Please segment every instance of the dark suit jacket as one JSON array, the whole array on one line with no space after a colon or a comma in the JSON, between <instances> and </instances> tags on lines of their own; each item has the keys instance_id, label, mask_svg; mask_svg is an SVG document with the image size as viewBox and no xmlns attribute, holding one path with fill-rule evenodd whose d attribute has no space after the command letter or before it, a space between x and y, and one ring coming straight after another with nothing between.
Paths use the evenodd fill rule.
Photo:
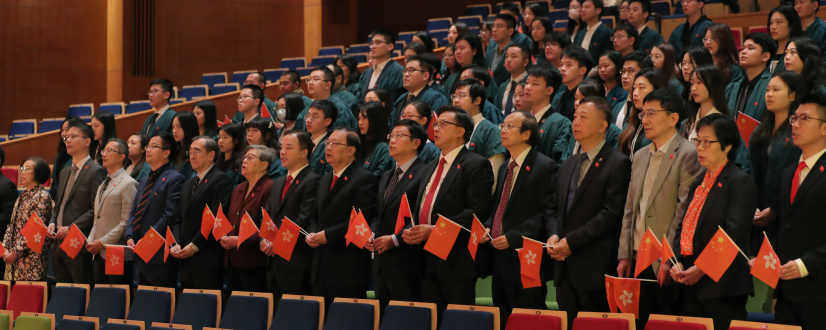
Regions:
<instances>
[{"instance_id":1,"label":"dark suit jacket","mask_svg":"<svg viewBox=\"0 0 826 330\"><path fill-rule=\"evenodd\" d=\"M166 228L174 224L179 211L180 192L182 184L186 180L168 163L157 169L162 171L151 189L146 204L146 209L140 222L140 226L137 231L133 230L133 226L136 214L139 209L141 198L148 183L150 174L143 178L139 183L126 228L125 240L133 239L135 244L146 234L150 226L155 228L162 236L166 234ZM150 261L150 264L163 263L163 249L160 249ZM143 260L137 257L137 260Z\"/></svg>"},{"instance_id":2,"label":"dark suit jacket","mask_svg":"<svg viewBox=\"0 0 826 330\"><path fill-rule=\"evenodd\" d=\"M806 278L791 280L780 280L777 288L786 298L795 303L826 303L826 235L826 224L823 220L823 216L826 212L826 205L823 201L823 196L826 196L826 177L823 170L826 166L826 154L820 158L809 172L804 181L800 183L794 202L790 201L792 183L796 166L788 167L781 175L780 194L771 208L777 215L780 226L778 243L775 248L779 258L779 265L783 265L792 260L800 258L803 262L809 274Z\"/></svg>"},{"instance_id":3,"label":"dark suit jacket","mask_svg":"<svg viewBox=\"0 0 826 330\"><path fill-rule=\"evenodd\" d=\"M55 207L50 223L56 225L63 199L67 197L67 201L64 207L64 213L62 221L63 226L70 226L75 223L87 238L93 225L94 211L94 204L98 187L99 187L108 175L107 171L91 158L80 166L78 173L71 190L66 196L65 191L67 183L71 174L71 165L61 171L59 185Z\"/></svg>"},{"instance_id":4,"label":"dark suit jacket","mask_svg":"<svg viewBox=\"0 0 826 330\"><path fill-rule=\"evenodd\" d=\"M150 138L156 135L160 132L164 131L171 134L172 127L171 127L173 119L176 113L175 111L170 108L163 113L164 114L155 119L154 128L151 129L147 135ZM146 133L151 118L154 114L154 112L148 116L144 123L140 132L142 134Z\"/></svg>"},{"instance_id":5,"label":"dark suit jacket","mask_svg":"<svg viewBox=\"0 0 826 330\"><path fill-rule=\"evenodd\" d=\"M205 205L209 207L213 215L217 214L219 205L229 206L233 183L231 183L229 178L214 165L206 174L193 192L192 188L197 177L186 180L183 184L180 193L180 210L174 232L178 243L182 248L191 243L197 247L199 251L192 256L181 260L181 266L190 266L202 268L214 268L223 267L224 251L219 242L213 238L203 236L201 232L201 223Z\"/></svg>"},{"instance_id":6,"label":"dark suit jacket","mask_svg":"<svg viewBox=\"0 0 826 330\"><path fill-rule=\"evenodd\" d=\"M15 203L18 197L18 192L17 188L11 180L4 175L0 175L0 235L5 235L6 229L10 223L10 219L14 208Z\"/></svg>"},{"instance_id":7,"label":"dark suit jacket","mask_svg":"<svg viewBox=\"0 0 826 330\"><path fill-rule=\"evenodd\" d=\"M377 185L377 177L360 166L355 162L349 165L338 179L332 190L330 188L332 181L333 173L327 173L320 178L317 193L317 217L313 217L309 232L316 232L325 231L327 243L316 248L312 265L311 281L323 280L317 276L322 276L325 283L346 286L367 285L370 264L370 256L367 250L360 249L353 244L346 246L344 237L348 230L350 213L353 208L361 211L366 219L373 219L375 210Z\"/></svg>"},{"instance_id":8,"label":"dark suit jacket","mask_svg":"<svg viewBox=\"0 0 826 330\"><path fill-rule=\"evenodd\" d=\"M598 63L600 54L606 50L613 49L613 43L610 41L613 36L613 30L601 23L592 36L590 43L586 48L592 56L594 63ZM573 44L577 45L581 45L584 39L588 27L584 28L580 28L574 38Z\"/></svg>"},{"instance_id":9,"label":"dark suit jacket","mask_svg":"<svg viewBox=\"0 0 826 330\"><path fill-rule=\"evenodd\" d=\"M550 217L547 226L548 236L558 235L560 239L565 237L572 252L564 262L556 262L554 280L557 287L563 277L567 277L577 290L590 291L604 289L604 275L616 275L618 242L631 172L631 161L624 155L606 143L590 165L587 172L575 193L573 203L568 211L568 191L577 162L577 154L564 161L560 170L560 178L552 204Z\"/></svg>"},{"instance_id":10,"label":"dark suit jacket","mask_svg":"<svg viewBox=\"0 0 826 330\"><path fill-rule=\"evenodd\" d=\"M310 221L316 211L316 201L319 176L312 171L311 167L307 166L298 173L291 184L282 202L281 198L287 176L280 177L273 182L271 195L266 205L267 211L276 226L280 228L284 217L288 218L301 228L305 230L310 230ZM270 263L275 262L277 271L308 271L313 251L306 243L303 238L299 238L289 262L279 256L268 259ZM297 237L302 237L301 233Z\"/></svg>"},{"instance_id":11,"label":"dark suit jacket","mask_svg":"<svg viewBox=\"0 0 826 330\"><path fill-rule=\"evenodd\" d=\"M505 53L503 52L503 54L496 65L496 69L492 73L492 77L498 86L508 81L511 75L504 66L505 60ZM489 47L485 55L485 60L487 68L490 69L493 65L494 60L498 45L494 47ZM501 107L501 104L496 107L498 108ZM516 41L513 41L513 44L516 44ZM502 51L506 52L506 49Z\"/></svg>"},{"instance_id":12,"label":"dark suit jacket","mask_svg":"<svg viewBox=\"0 0 826 330\"><path fill-rule=\"evenodd\" d=\"M493 183L493 171L489 161L485 158L463 147L449 168L443 169L447 172L441 183L431 211L431 224L436 222L439 214L470 230L475 213L477 218L484 219L488 217L490 197ZM441 280L465 280L477 278L474 264L467 247L471 235L466 231L461 230L447 259L443 260L428 252L423 252L425 270L435 271ZM425 198L425 191L430 180L436 171L441 158L431 162L425 167L416 196L418 207L413 211L415 219L418 225L420 208ZM421 248L426 244L420 244Z\"/></svg>"},{"instance_id":13,"label":"dark suit jacket","mask_svg":"<svg viewBox=\"0 0 826 330\"><path fill-rule=\"evenodd\" d=\"M403 196L407 193L407 199L412 212L417 209L416 197L425 165L417 158L398 181L390 196L385 200L384 196L396 167L394 167L383 174L380 180L377 198L377 211L371 225L377 237L396 234L399 245L380 254L376 252L373 270L375 274L380 274L385 277L420 277L419 248L405 244L400 232L394 232L397 217ZM405 230L411 227L411 219L405 218Z\"/></svg>"},{"instance_id":14,"label":"dark suit jacket","mask_svg":"<svg viewBox=\"0 0 826 330\"><path fill-rule=\"evenodd\" d=\"M756 186L750 176L740 169L732 162L728 162L712 185L698 219L693 238L693 254L689 256L682 256L680 249L681 234L683 229L683 222L679 223L672 246L676 256L686 269L694 265L695 261L706 247L721 226L724 230L739 247L748 247L751 233L752 222L757 204L757 191ZM698 300L702 301L711 299L736 296L748 294L753 296L754 290L749 268L745 259L738 255L728 269L716 284L709 276L704 276L694 285ZM696 188L702 184L705 174L705 170L690 187L689 200L693 200ZM759 266L759 260L755 266Z\"/></svg>"},{"instance_id":15,"label":"dark suit jacket","mask_svg":"<svg viewBox=\"0 0 826 330\"><path fill-rule=\"evenodd\" d=\"M232 193L230 204L226 214L227 218L233 227L233 230L226 235L231 236L239 236L240 222L245 213L248 213L250 217L258 228L260 228L262 218L262 214L261 210L269 199L272 191L272 180L266 175L257 181L248 195L246 194L249 186L249 180L239 184ZM239 242L239 247L228 249L226 255L227 265L239 268L243 268L262 267L266 266L267 256L260 249L259 237L257 232L243 242Z\"/></svg>"}]
</instances>

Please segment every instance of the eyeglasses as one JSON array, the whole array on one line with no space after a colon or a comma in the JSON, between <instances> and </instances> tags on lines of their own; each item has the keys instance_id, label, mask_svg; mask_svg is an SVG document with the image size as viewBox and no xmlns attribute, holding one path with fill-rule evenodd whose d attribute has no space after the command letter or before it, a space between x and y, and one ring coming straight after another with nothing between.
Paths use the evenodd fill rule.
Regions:
<instances>
[{"instance_id":1,"label":"eyeglasses","mask_svg":"<svg viewBox=\"0 0 826 330\"><path fill-rule=\"evenodd\" d=\"M318 83L323 81L324 82L330 82L327 80L325 80L321 78L315 77L316 78L312 78L308 80L314 83Z\"/></svg>"},{"instance_id":2,"label":"eyeglasses","mask_svg":"<svg viewBox=\"0 0 826 330\"><path fill-rule=\"evenodd\" d=\"M154 89L147 91L148 96L153 96L155 94L159 94L165 92L162 90Z\"/></svg>"},{"instance_id":3,"label":"eyeglasses","mask_svg":"<svg viewBox=\"0 0 826 330\"><path fill-rule=\"evenodd\" d=\"M507 25L503 24L495 24L491 26L493 30L494 29L507 29L508 27Z\"/></svg>"},{"instance_id":4,"label":"eyeglasses","mask_svg":"<svg viewBox=\"0 0 826 330\"><path fill-rule=\"evenodd\" d=\"M248 154L243 157L243 161L248 162L248 161L252 161L254 159L260 159L260 157L256 155L252 154Z\"/></svg>"},{"instance_id":5,"label":"eyeglasses","mask_svg":"<svg viewBox=\"0 0 826 330\"><path fill-rule=\"evenodd\" d=\"M445 125L451 125L462 128L462 126L458 124L442 120L443 121L438 121L433 123L433 128L436 129L441 129L445 127L447 126Z\"/></svg>"},{"instance_id":6,"label":"eyeglasses","mask_svg":"<svg viewBox=\"0 0 826 330\"><path fill-rule=\"evenodd\" d=\"M121 153L116 150L109 148L107 148L101 151L101 155L106 155L110 153L121 154Z\"/></svg>"},{"instance_id":7,"label":"eyeglasses","mask_svg":"<svg viewBox=\"0 0 826 330\"><path fill-rule=\"evenodd\" d=\"M625 6L621 7L620 6L620 11L623 12L627 12L629 9L629 7Z\"/></svg>"},{"instance_id":8,"label":"eyeglasses","mask_svg":"<svg viewBox=\"0 0 826 330\"><path fill-rule=\"evenodd\" d=\"M313 122L319 119L321 119L320 118L314 115L308 115L310 114L306 115L305 116L304 118L306 122Z\"/></svg>"},{"instance_id":9,"label":"eyeglasses","mask_svg":"<svg viewBox=\"0 0 826 330\"><path fill-rule=\"evenodd\" d=\"M411 75L415 72L420 72L424 73L425 72L424 70L410 69L403 69L403 74L407 74Z\"/></svg>"},{"instance_id":10,"label":"eyeglasses","mask_svg":"<svg viewBox=\"0 0 826 330\"><path fill-rule=\"evenodd\" d=\"M702 146L704 148L710 148L711 144L716 142L719 143L719 141L701 140L697 139L699 138L694 138L690 140L695 146L696 147Z\"/></svg>"},{"instance_id":11,"label":"eyeglasses","mask_svg":"<svg viewBox=\"0 0 826 330\"><path fill-rule=\"evenodd\" d=\"M20 167L20 171L22 172L27 171L31 171L35 168L31 167Z\"/></svg>"},{"instance_id":12,"label":"eyeglasses","mask_svg":"<svg viewBox=\"0 0 826 330\"><path fill-rule=\"evenodd\" d=\"M631 76L635 75L638 72L635 70L628 70L624 69L619 71L621 75L625 75L627 74Z\"/></svg>"},{"instance_id":13,"label":"eyeglasses","mask_svg":"<svg viewBox=\"0 0 826 330\"><path fill-rule=\"evenodd\" d=\"M794 125L796 121L797 123L798 121L799 125L803 125L807 123L810 119L815 120L821 121L822 122L826 122L826 120L823 120L818 118L810 117L806 115L793 115L789 117L790 124Z\"/></svg>"},{"instance_id":14,"label":"eyeglasses","mask_svg":"<svg viewBox=\"0 0 826 330\"><path fill-rule=\"evenodd\" d=\"M196 156L196 157L201 155L201 151L202 150L191 148L186 152L187 156Z\"/></svg>"},{"instance_id":15,"label":"eyeglasses","mask_svg":"<svg viewBox=\"0 0 826 330\"><path fill-rule=\"evenodd\" d=\"M643 111L638 114L638 117L641 119L645 119L643 118L647 117L651 118L657 112L664 112L668 110L649 110L647 111Z\"/></svg>"},{"instance_id":16,"label":"eyeglasses","mask_svg":"<svg viewBox=\"0 0 826 330\"><path fill-rule=\"evenodd\" d=\"M237 98L237 102L242 102L246 99L251 99L255 98L253 96L245 95L241 95Z\"/></svg>"},{"instance_id":17,"label":"eyeglasses","mask_svg":"<svg viewBox=\"0 0 826 330\"><path fill-rule=\"evenodd\" d=\"M401 119L406 119L421 118L425 118L422 116L415 115L409 114L411 115L403 115L402 114Z\"/></svg>"},{"instance_id":18,"label":"eyeglasses","mask_svg":"<svg viewBox=\"0 0 826 330\"><path fill-rule=\"evenodd\" d=\"M377 40L374 40L368 44L371 48L374 47L378 47L380 44L385 43L389 44L389 42Z\"/></svg>"},{"instance_id":19,"label":"eyeglasses","mask_svg":"<svg viewBox=\"0 0 826 330\"><path fill-rule=\"evenodd\" d=\"M456 100L467 97L469 96L466 94L461 94L455 93L457 94L451 94L450 99L452 100Z\"/></svg>"},{"instance_id":20,"label":"eyeglasses","mask_svg":"<svg viewBox=\"0 0 826 330\"><path fill-rule=\"evenodd\" d=\"M64 138L63 139L64 142L69 142L78 138L89 138L85 136L75 135L70 135Z\"/></svg>"},{"instance_id":21,"label":"eyeglasses","mask_svg":"<svg viewBox=\"0 0 826 330\"><path fill-rule=\"evenodd\" d=\"M399 133L392 133L388 135L388 138L389 140L398 139L402 137L411 137L411 135Z\"/></svg>"},{"instance_id":22,"label":"eyeglasses","mask_svg":"<svg viewBox=\"0 0 826 330\"><path fill-rule=\"evenodd\" d=\"M169 149L166 149L161 146L154 145L150 145L145 147L146 151L152 150L154 149L167 150Z\"/></svg>"},{"instance_id":23,"label":"eyeglasses","mask_svg":"<svg viewBox=\"0 0 826 330\"><path fill-rule=\"evenodd\" d=\"M610 39L612 42L616 40L627 39L628 39L628 36L618 35L620 36L612 37Z\"/></svg>"},{"instance_id":24,"label":"eyeglasses","mask_svg":"<svg viewBox=\"0 0 826 330\"><path fill-rule=\"evenodd\" d=\"M524 128L520 126L516 126L511 124L506 124L502 123L498 125L500 130L503 131L509 131L515 128L519 128L521 130Z\"/></svg>"},{"instance_id":25,"label":"eyeglasses","mask_svg":"<svg viewBox=\"0 0 826 330\"><path fill-rule=\"evenodd\" d=\"M705 37L702 39L703 43L704 43L712 41L716 41L716 38L707 38Z\"/></svg>"},{"instance_id":26,"label":"eyeglasses","mask_svg":"<svg viewBox=\"0 0 826 330\"><path fill-rule=\"evenodd\" d=\"M684 70L690 67L692 68L694 67L693 63L687 62L682 62L679 64L679 68L682 70Z\"/></svg>"},{"instance_id":27,"label":"eyeglasses","mask_svg":"<svg viewBox=\"0 0 826 330\"><path fill-rule=\"evenodd\" d=\"M561 48L561 46L560 44L555 42L550 42L552 43L546 43L544 46L545 49L549 49L553 47L560 48Z\"/></svg>"},{"instance_id":28,"label":"eyeglasses","mask_svg":"<svg viewBox=\"0 0 826 330\"><path fill-rule=\"evenodd\" d=\"M331 149L335 146L347 146L349 145L335 142L327 141L326 146L324 147Z\"/></svg>"}]
</instances>

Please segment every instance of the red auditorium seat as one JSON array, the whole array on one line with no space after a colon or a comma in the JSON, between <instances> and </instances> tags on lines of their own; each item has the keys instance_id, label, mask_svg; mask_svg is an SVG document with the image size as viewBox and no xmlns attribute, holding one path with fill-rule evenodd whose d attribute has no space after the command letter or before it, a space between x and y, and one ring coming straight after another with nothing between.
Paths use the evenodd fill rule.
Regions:
<instances>
[{"instance_id":1,"label":"red auditorium seat","mask_svg":"<svg viewBox=\"0 0 826 330\"><path fill-rule=\"evenodd\" d=\"M574 321L572 330L629 330L629 325L628 321L622 319L602 318L577 317Z\"/></svg>"},{"instance_id":2,"label":"red auditorium seat","mask_svg":"<svg viewBox=\"0 0 826 330\"><path fill-rule=\"evenodd\" d=\"M646 323L645 330L707 330L707 327L704 325L696 323L690 323L673 321L659 320L650 320Z\"/></svg>"},{"instance_id":3,"label":"red auditorium seat","mask_svg":"<svg viewBox=\"0 0 826 330\"><path fill-rule=\"evenodd\" d=\"M562 330L562 319L556 316L546 315L522 314L511 314L508 318L506 330Z\"/></svg>"},{"instance_id":4,"label":"red auditorium seat","mask_svg":"<svg viewBox=\"0 0 826 330\"><path fill-rule=\"evenodd\" d=\"M0 310L6 309L8 298L9 293L10 281L0 281Z\"/></svg>"},{"instance_id":5,"label":"red auditorium seat","mask_svg":"<svg viewBox=\"0 0 826 330\"><path fill-rule=\"evenodd\" d=\"M46 302L46 282L19 282L12 287L8 303L6 309L13 311L15 320L21 312L44 313Z\"/></svg>"},{"instance_id":6,"label":"red auditorium seat","mask_svg":"<svg viewBox=\"0 0 826 330\"><path fill-rule=\"evenodd\" d=\"M19 168L15 166L4 166L0 171L2 171L2 174L9 178L15 185L15 186L19 186Z\"/></svg>"}]
</instances>

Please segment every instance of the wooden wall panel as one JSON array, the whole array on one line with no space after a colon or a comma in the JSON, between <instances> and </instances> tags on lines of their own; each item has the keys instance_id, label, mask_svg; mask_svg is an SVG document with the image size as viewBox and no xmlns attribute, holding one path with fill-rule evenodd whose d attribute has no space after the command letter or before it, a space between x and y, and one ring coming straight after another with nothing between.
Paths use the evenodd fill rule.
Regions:
<instances>
[{"instance_id":1,"label":"wooden wall panel","mask_svg":"<svg viewBox=\"0 0 826 330\"><path fill-rule=\"evenodd\" d=\"M344 46L346 50L349 45L358 43L358 18L358 0L348 0L349 18L348 24L332 24L329 19L330 13L330 0L323 0L322 17L323 22L322 27L322 44L324 47L331 46ZM307 54L313 56L318 54Z\"/></svg>"}]
</instances>

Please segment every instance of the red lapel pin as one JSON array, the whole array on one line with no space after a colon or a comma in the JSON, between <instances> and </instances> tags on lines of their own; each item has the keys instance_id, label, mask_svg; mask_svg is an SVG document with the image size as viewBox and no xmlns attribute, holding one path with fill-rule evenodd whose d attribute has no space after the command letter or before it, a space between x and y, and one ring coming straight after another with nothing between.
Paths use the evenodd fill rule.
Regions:
<instances>
[{"instance_id":1,"label":"red lapel pin","mask_svg":"<svg viewBox=\"0 0 826 330\"><path fill-rule=\"evenodd\" d=\"M321 161L319 162L323 164L325 162L323 160L319 160Z\"/></svg>"},{"instance_id":2,"label":"red lapel pin","mask_svg":"<svg viewBox=\"0 0 826 330\"><path fill-rule=\"evenodd\" d=\"M159 130L159 127L156 127L156 130Z\"/></svg>"},{"instance_id":3,"label":"red lapel pin","mask_svg":"<svg viewBox=\"0 0 826 330\"><path fill-rule=\"evenodd\" d=\"M88 164L86 167L85 165L85 169L88 169Z\"/></svg>"},{"instance_id":4,"label":"red lapel pin","mask_svg":"<svg viewBox=\"0 0 826 330\"><path fill-rule=\"evenodd\" d=\"M370 162L368 161L365 162L366 165L370 165Z\"/></svg>"},{"instance_id":5,"label":"red lapel pin","mask_svg":"<svg viewBox=\"0 0 826 330\"><path fill-rule=\"evenodd\" d=\"M544 130L542 129L541 128L540 133L544 133Z\"/></svg>"},{"instance_id":6,"label":"red lapel pin","mask_svg":"<svg viewBox=\"0 0 826 330\"><path fill-rule=\"evenodd\" d=\"M755 102L754 105L757 106L758 104L758 102Z\"/></svg>"},{"instance_id":7,"label":"red lapel pin","mask_svg":"<svg viewBox=\"0 0 826 330\"><path fill-rule=\"evenodd\" d=\"M718 187L722 188L722 183L719 183L718 181Z\"/></svg>"},{"instance_id":8,"label":"red lapel pin","mask_svg":"<svg viewBox=\"0 0 826 330\"><path fill-rule=\"evenodd\" d=\"M203 181L206 183L209 181L206 179Z\"/></svg>"},{"instance_id":9,"label":"red lapel pin","mask_svg":"<svg viewBox=\"0 0 826 330\"><path fill-rule=\"evenodd\" d=\"M674 154L670 155L670 159L674 160L672 159L674 159L674 155L672 155Z\"/></svg>"},{"instance_id":10,"label":"red lapel pin","mask_svg":"<svg viewBox=\"0 0 826 330\"><path fill-rule=\"evenodd\" d=\"M616 101L616 97L613 97L613 101Z\"/></svg>"},{"instance_id":11,"label":"red lapel pin","mask_svg":"<svg viewBox=\"0 0 826 330\"><path fill-rule=\"evenodd\" d=\"M469 144L473 147L475 147L475 143L473 143Z\"/></svg>"},{"instance_id":12,"label":"red lapel pin","mask_svg":"<svg viewBox=\"0 0 826 330\"><path fill-rule=\"evenodd\" d=\"M824 166L821 165L820 167L820 171L823 172L824 172Z\"/></svg>"},{"instance_id":13,"label":"red lapel pin","mask_svg":"<svg viewBox=\"0 0 826 330\"><path fill-rule=\"evenodd\" d=\"M460 169L460 165L457 165L457 169Z\"/></svg>"},{"instance_id":14,"label":"red lapel pin","mask_svg":"<svg viewBox=\"0 0 826 330\"><path fill-rule=\"evenodd\" d=\"M113 187L116 187L116 184L113 184Z\"/></svg>"},{"instance_id":15,"label":"red lapel pin","mask_svg":"<svg viewBox=\"0 0 826 330\"><path fill-rule=\"evenodd\" d=\"M697 34L695 34L695 37L699 37L699 35Z\"/></svg>"},{"instance_id":16,"label":"red lapel pin","mask_svg":"<svg viewBox=\"0 0 826 330\"><path fill-rule=\"evenodd\" d=\"M253 193L252 192L251 197L255 197L255 193Z\"/></svg>"},{"instance_id":17,"label":"red lapel pin","mask_svg":"<svg viewBox=\"0 0 826 330\"><path fill-rule=\"evenodd\" d=\"M599 162L596 162L595 164L595 168L596 166L598 169L599 165Z\"/></svg>"},{"instance_id":18,"label":"red lapel pin","mask_svg":"<svg viewBox=\"0 0 826 330\"><path fill-rule=\"evenodd\" d=\"M409 177L411 180L413 176L412 175L411 173L409 176Z\"/></svg>"},{"instance_id":19,"label":"red lapel pin","mask_svg":"<svg viewBox=\"0 0 826 330\"><path fill-rule=\"evenodd\" d=\"M526 166L526 171L530 171L530 167L528 166Z\"/></svg>"},{"instance_id":20,"label":"red lapel pin","mask_svg":"<svg viewBox=\"0 0 826 330\"><path fill-rule=\"evenodd\" d=\"M162 181L165 182L165 178L162 178Z\"/></svg>"},{"instance_id":21,"label":"red lapel pin","mask_svg":"<svg viewBox=\"0 0 826 330\"><path fill-rule=\"evenodd\" d=\"M296 184L299 184L299 181L297 180L295 180Z\"/></svg>"},{"instance_id":22,"label":"red lapel pin","mask_svg":"<svg viewBox=\"0 0 826 330\"><path fill-rule=\"evenodd\" d=\"M596 43L594 43L594 46L598 46L598 44Z\"/></svg>"},{"instance_id":23,"label":"red lapel pin","mask_svg":"<svg viewBox=\"0 0 826 330\"><path fill-rule=\"evenodd\" d=\"M789 140L789 138L786 138L786 142L790 141Z\"/></svg>"}]
</instances>

